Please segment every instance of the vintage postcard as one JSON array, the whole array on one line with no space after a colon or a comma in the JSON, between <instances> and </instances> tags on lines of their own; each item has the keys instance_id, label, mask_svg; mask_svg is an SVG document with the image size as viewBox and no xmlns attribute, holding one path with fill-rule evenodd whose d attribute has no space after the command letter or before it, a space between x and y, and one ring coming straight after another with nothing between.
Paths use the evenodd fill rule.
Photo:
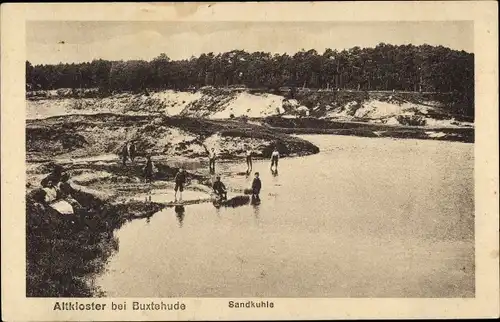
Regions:
<instances>
[{"instance_id":1,"label":"vintage postcard","mask_svg":"<svg viewBox=\"0 0 500 322\"><path fill-rule=\"evenodd\" d=\"M498 40L497 3L488 1L428 2L270 3L148 3L2 4L1 15L2 318L7 321L233 320L499 317L498 153Z\"/></svg>"}]
</instances>

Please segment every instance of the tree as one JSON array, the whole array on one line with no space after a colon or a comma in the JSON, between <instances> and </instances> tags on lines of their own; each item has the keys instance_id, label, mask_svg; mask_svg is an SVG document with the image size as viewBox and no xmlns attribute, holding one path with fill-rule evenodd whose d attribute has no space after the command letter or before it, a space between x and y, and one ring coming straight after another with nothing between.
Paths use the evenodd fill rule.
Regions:
<instances>
[{"instance_id":1,"label":"tree","mask_svg":"<svg viewBox=\"0 0 500 322\"><path fill-rule=\"evenodd\" d=\"M356 47L340 51L326 49L324 53L318 54L315 49L307 50L303 49L293 55L258 52L251 53L241 50L235 50L217 54L209 53L188 59L172 61L164 52L149 62L140 60L114 62L100 59L89 63L73 64L41 65L32 66L30 62L26 62L26 84L32 88L49 89L65 87L74 88L85 88L98 87L104 94L112 90L141 91L146 88L163 89L179 89L209 85L215 86L245 85L251 88L262 88L277 89L282 86L297 87L328 88L359 90L391 90L453 92L460 93L461 97L458 102L452 102L453 108L462 113L473 114L474 88L474 55L466 52L453 50L440 46L432 46L425 44L420 46L406 45L397 46L381 43L373 48L364 48Z\"/></svg>"}]
</instances>

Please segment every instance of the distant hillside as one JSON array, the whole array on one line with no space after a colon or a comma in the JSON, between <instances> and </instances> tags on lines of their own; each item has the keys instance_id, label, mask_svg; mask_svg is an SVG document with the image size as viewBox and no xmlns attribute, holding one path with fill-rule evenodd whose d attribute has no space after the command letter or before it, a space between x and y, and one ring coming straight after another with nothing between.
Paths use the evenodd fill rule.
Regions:
<instances>
[{"instance_id":1,"label":"distant hillside","mask_svg":"<svg viewBox=\"0 0 500 322\"><path fill-rule=\"evenodd\" d=\"M67 89L48 91L28 92L27 109L27 118L32 119L71 114L115 113L133 115L156 115L198 117L214 119L247 118L261 118L271 116L280 116L286 118L310 117L346 121L357 121L393 125L452 127L472 127L473 118L463 114L463 106L456 102L457 98L456 94L406 92L354 91L297 90L292 99L289 90L285 89L273 93L244 89L206 87L196 91L177 91L169 90L150 92L142 94L121 93L99 98L94 89L82 90L78 92Z\"/></svg>"}]
</instances>

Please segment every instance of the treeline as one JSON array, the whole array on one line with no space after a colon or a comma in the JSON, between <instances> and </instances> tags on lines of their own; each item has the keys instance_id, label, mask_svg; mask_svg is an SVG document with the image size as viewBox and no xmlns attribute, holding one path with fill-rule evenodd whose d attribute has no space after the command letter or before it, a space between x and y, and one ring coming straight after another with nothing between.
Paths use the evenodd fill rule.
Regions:
<instances>
[{"instance_id":1,"label":"treeline","mask_svg":"<svg viewBox=\"0 0 500 322\"><path fill-rule=\"evenodd\" d=\"M26 78L27 86L32 89L87 88L96 87L105 92L117 90L140 91L147 89L185 89L190 87L244 85L253 88L301 87L364 90L403 90L407 91L462 92L472 99L474 90L474 55L466 52L453 50L440 46L424 45L420 46L406 45L396 46L381 43L374 48L366 48L354 47L348 50L339 51L328 49L321 54L314 50L303 50L293 55L258 52L249 53L241 50L235 50L215 55L210 53L184 60L173 61L164 53L150 61L137 60L123 61L96 60L86 63L74 64L40 65L33 66L26 61Z\"/></svg>"}]
</instances>

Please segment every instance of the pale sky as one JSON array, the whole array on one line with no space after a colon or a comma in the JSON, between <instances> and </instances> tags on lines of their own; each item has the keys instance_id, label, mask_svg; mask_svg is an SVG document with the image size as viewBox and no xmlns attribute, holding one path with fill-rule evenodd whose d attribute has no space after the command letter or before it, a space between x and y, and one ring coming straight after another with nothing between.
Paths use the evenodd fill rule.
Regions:
<instances>
[{"instance_id":1,"label":"pale sky","mask_svg":"<svg viewBox=\"0 0 500 322\"><path fill-rule=\"evenodd\" d=\"M302 49L316 49L320 54L327 48L341 50L356 46L363 47L373 47L382 42L395 45L407 44L420 45L426 43L430 45L439 45L472 53L474 49L473 30L473 23L468 21L424 22L233 22L97 22L77 22L73 21L37 22L31 21L26 24L26 58L33 64L47 64L91 61L95 59L120 60L139 59L150 60L164 52L172 59L176 60L211 52L215 54L236 49L245 50L249 52L258 51L293 54Z\"/></svg>"}]
</instances>

